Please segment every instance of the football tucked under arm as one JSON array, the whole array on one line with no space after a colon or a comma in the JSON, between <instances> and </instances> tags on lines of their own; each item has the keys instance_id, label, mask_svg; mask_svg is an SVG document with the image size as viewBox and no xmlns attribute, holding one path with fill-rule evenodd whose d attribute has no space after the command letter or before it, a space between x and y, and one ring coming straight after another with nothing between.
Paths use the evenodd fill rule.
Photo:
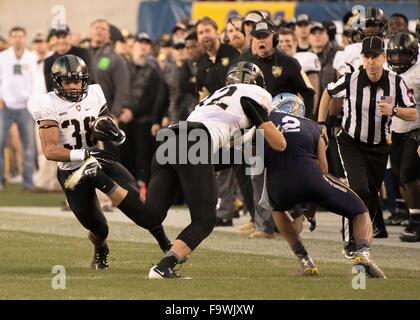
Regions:
<instances>
[{"instance_id":1,"label":"football tucked under arm","mask_svg":"<svg viewBox=\"0 0 420 320\"><path fill-rule=\"evenodd\" d=\"M110 116L100 116L92 122L90 124L91 131L95 138L101 141L106 141L110 140L114 142L118 145L124 143L126 136L124 132L118 126L115 120Z\"/></svg>"}]
</instances>

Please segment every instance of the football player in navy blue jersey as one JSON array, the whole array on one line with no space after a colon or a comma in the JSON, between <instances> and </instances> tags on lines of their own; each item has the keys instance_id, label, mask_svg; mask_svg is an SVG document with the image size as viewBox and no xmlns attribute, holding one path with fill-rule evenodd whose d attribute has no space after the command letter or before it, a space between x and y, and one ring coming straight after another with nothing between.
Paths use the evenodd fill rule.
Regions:
<instances>
[{"instance_id":1,"label":"football player in navy blue jersey","mask_svg":"<svg viewBox=\"0 0 420 320\"><path fill-rule=\"evenodd\" d=\"M316 275L319 271L302 242L299 233L287 211L299 203L306 202L315 203L332 212L352 219L357 248L357 254L354 260L355 265L361 265L369 276L379 278L385 278L384 274L380 269L370 258L370 246L372 239L372 226L368 211L366 207L358 196L348 187L327 174L328 168L325 152L327 143L320 125L304 117L304 105L297 96L286 93L274 98L273 110L270 114L270 120L276 125L283 127L288 148L281 152L275 151L269 146L265 147L266 182L265 199L273 209L273 217L278 228L289 244L300 262L303 275Z\"/></svg>"}]
</instances>

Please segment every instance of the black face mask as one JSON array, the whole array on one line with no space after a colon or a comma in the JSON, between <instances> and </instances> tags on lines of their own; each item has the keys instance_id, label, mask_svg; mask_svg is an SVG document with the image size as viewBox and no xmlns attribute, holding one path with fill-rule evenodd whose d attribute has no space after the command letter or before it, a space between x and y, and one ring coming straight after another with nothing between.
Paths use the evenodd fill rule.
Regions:
<instances>
[{"instance_id":1,"label":"black face mask","mask_svg":"<svg viewBox=\"0 0 420 320\"><path fill-rule=\"evenodd\" d=\"M401 49L403 50L388 50L387 53L387 57L388 63L392 70L399 74L403 73L413 66L417 61L417 52L410 52L412 51Z\"/></svg>"}]
</instances>

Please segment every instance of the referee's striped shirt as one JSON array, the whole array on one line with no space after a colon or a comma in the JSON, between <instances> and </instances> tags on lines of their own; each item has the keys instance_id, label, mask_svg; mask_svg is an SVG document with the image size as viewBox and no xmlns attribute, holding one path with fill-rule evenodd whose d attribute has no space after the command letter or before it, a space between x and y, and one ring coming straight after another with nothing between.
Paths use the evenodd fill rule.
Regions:
<instances>
[{"instance_id":1,"label":"referee's striped shirt","mask_svg":"<svg viewBox=\"0 0 420 320\"><path fill-rule=\"evenodd\" d=\"M347 73L334 82L328 83L327 90L330 96L336 98L345 98L343 106L344 112L342 123L342 127L344 131L357 141L369 144L385 144L390 132L391 117L381 115L377 107L377 103L381 101L381 96L390 96L392 107L415 107L415 101L413 95L408 92L408 89L403 79L395 73L387 70L383 70L383 74L380 80L372 83L368 77L365 69L360 69L351 73Z\"/></svg>"}]
</instances>

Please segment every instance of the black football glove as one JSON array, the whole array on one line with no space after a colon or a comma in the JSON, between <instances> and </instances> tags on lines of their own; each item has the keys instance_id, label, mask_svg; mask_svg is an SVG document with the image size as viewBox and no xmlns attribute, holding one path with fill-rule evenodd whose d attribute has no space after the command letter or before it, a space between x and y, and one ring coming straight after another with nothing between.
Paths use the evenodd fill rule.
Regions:
<instances>
[{"instance_id":1,"label":"black football glove","mask_svg":"<svg viewBox=\"0 0 420 320\"><path fill-rule=\"evenodd\" d=\"M268 117L267 111L258 103L254 100L248 97L241 97L240 102L242 107L245 114L257 128L262 124L265 122L270 121Z\"/></svg>"},{"instance_id":2,"label":"black football glove","mask_svg":"<svg viewBox=\"0 0 420 320\"><path fill-rule=\"evenodd\" d=\"M95 138L102 141L107 141L109 140L114 141L118 145L124 143L126 137L124 131L120 130L117 124L113 118L109 116L101 116L91 122L90 126L93 134Z\"/></svg>"}]
</instances>

